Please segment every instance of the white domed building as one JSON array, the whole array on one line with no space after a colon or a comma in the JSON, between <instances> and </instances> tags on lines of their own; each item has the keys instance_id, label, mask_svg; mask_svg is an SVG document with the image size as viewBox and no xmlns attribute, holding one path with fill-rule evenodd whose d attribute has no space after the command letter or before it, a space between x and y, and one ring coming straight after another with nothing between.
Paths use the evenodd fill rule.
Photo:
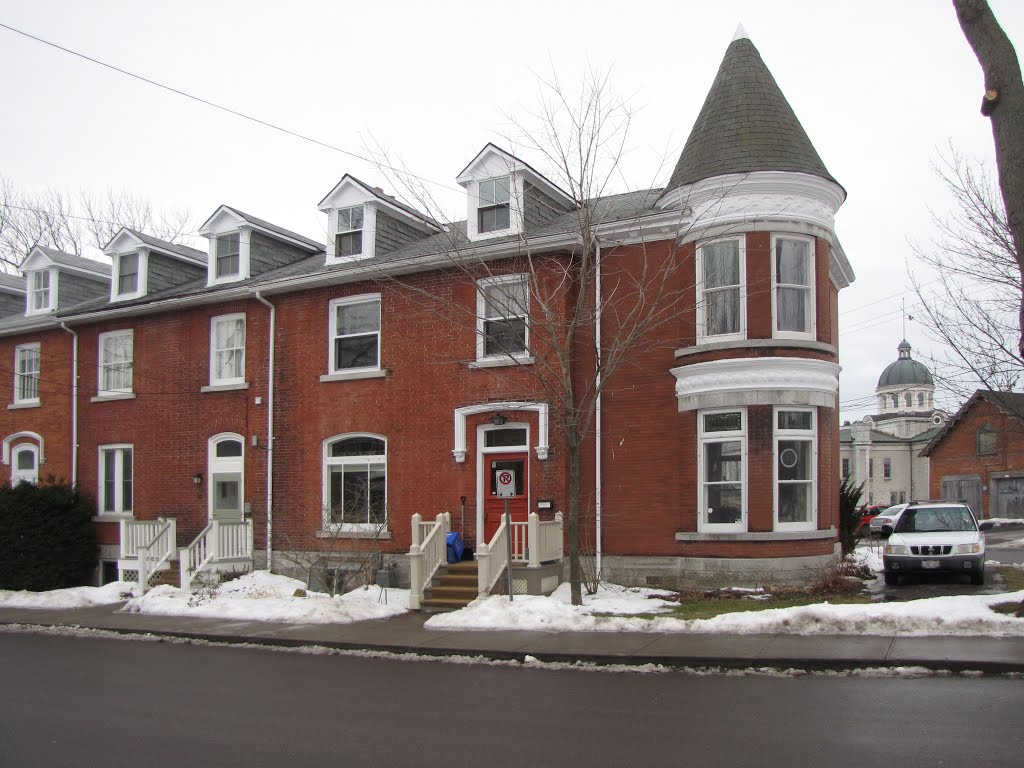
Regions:
<instances>
[{"instance_id":1,"label":"white domed building","mask_svg":"<svg viewBox=\"0 0 1024 768\"><path fill-rule=\"evenodd\" d=\"M897 347L898 357L881 372L876 389L878 412L853 423L845 422L840 431L841 476L851 478L855 484L864 483L861 501L865 504L894 504L917 498L927 498L929 493L929 459L919 454L948 419L948 413L934 406L934 380L927 367L913 358L911 345L904 339Z\"/></svg>"}]
</instances>

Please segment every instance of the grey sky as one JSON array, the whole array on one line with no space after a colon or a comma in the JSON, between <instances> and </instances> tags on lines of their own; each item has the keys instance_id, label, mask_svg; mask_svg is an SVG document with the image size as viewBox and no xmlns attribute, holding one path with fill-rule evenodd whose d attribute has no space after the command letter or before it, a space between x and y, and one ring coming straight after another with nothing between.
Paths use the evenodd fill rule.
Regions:
<instances>
[{"instance_id":1,"label":"grey sky","mask_svg":"<svg viewBox=\"0 0 1024 768\"><path fill-rule=\"evenodd\" d=\"M926 242L933 233L928 210L945 211L950 201L931 167L950 143L967 155L993 163L990 125L978 112L983 86L980 68L960 32L951 3L941 0L634 2L553 3L524 0L508 6L475 2L153 2L0 0L0 22L162 83L358 154L375 139L411 170L438 183L431 190L458 219L462 203L454 177L488 140L507 145L507 113L522 115L536 104L537 75L556 71L563 83L574 86L587 66L611 70L611 87L638 108L618 191L663 184L669 176L737 24L742 22L830 170L849 195L837 218L837 232L859 279L840 296L843 419L872 411L846 408L869 395L903 334L900 306L913 264L909 241ZM149 197L158 208L189 208L199 224L223 202L322 241L326 221L315 205L347 171L374 185L385 181L374 167L360 160L242 120L0 29L0 172L20 188L123 189ZM1024 2L989 0L998 19L1018 48L1024 39ZM915 348L927 353L931 345L912 321L905 333ZM543 170L539 157L523 156Z\"/></svg>"}]
</instances>

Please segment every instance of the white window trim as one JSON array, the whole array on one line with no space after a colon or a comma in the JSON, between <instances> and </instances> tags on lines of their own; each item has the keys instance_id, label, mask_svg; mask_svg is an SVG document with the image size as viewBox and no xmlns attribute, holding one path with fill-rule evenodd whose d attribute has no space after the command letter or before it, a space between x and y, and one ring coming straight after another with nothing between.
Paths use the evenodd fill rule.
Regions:
<instances>
[{"instance_id":1,"label":"white window trim","mask_svg":"<svg viewBox=\"0 0 1024 768\"><path fill-rule=\"evenodd\" d=\"M97 516L129 516L133 514L135 491L134 448L133 444L123 443L118 443L98 446L98 459L97 468L98 474L97 497ZM106 500L104 492L105 486L104 465L103 456L105 451L115 451L118 457L115 461L114 496L114 510L105 512ZM124 508L123 489L123 462L122 455L125 450L131 450L132 474L132 503L128 509Z\"/></svg>"},{"instance_id":2,"label":"white window trim","mask_svg":"<svg viewBox=\"0 0 1024 768\"><path fill-rule=\"evenodd\" d=\"M145 295L148 281L148 271L149 253L148 249L139 249L115 254L111 257L113 263L111 285L111 301L120 301L139 298ZM135 253L138 257L137 272L137 283L136 290L123 293L119 292L121 258Z\"/></svg>"},{"instance_id":3,"label":"white window trim","mask_svg":"<svg viewBox=\"0 0 1024 768\"><path fill-rule=\"evenodd\" d=\"M331 210L329 217L332 231L330 249L328 256L328 263L347 263L370 258L373 254L373 250L371 237L375 234L375 207L366 203L355 203L351 205L342 205ZM360 252L341 256L337 249L337 235L360 231L362 235ZM341 231L339 227L340 211L362 208L363 223L359 230L347 230Z\"/></svg>"},{"instance_id":4,"label":"white window trim","mask_svg":"<svg viewBox=\"0 0 1024 768\"><path fill-rule=\"evenodd\" d=\"M816 298L815 241L813 237L783 233L772 233L771 242L771 305L773 338L812 340L816 339ZM778 239L801 241L808 243L809 272L808 299L805 306L807 315L805 319L807 327L807 332L780 331L778 327L777 310L777 298L778 290L776 257L776 244Z\"/></svg>"},{"instance_id":5,"label":"white window trim","mask_svg":"<svg viewBox=\"0 0 1024 768\"><path fill-rule=\"evenodd\" d=\"M382 305L380 292L346 297L333 300L329 303L328 376L333 376L381 371L382 341ZM366 303L376 302L378 310L377 351L377 360L376 365L345 368L336 368L335 351L335 345L337 326L337 307Z\"/></svg>"},{"instance_id":6,"label":"white window trim","mask_svg":"<svg viewBox=\"0 0 1024 768\"><path fill-rule=\"evenodd\" d=\"M322 497L323 501L321 526L323 531L336 533L345 532L364 532L387 531L390 523L388 515L388 441L383 435L365 432L355 432L336 435L324 440L322 446ZM331 507L330 466L344 466L347 460L370 460L378 456L342 457L333 457L329 455L331 445L339 441L352 438L370 438L379 440L384 443L383 463L385 468L385 517L383 525L368 523L335 523L330 520Z\"/></svg>"},{"instance_id":7,"label":"white window trim","mask_svg":"<svg viewBox=\"0 0 1024 768\"><path fill-rule=\"evenodd\" d=\"M38 341L33 343L22 344L15 347L14 376L14 388L13 403L16 405L38 405L40 401L41 365L41 345ZM20 371L20 363L21 353L30 351L35 351L39 365L36 371L36 384L37 396L33 398L24 398L19 396L20 386L20 382L22 375Z\"/></svg>"},{"instance_id":8,"label":"white window trim","mask_svg":"<svg viewBox=\"0 0 1024 768\"><path fill-rule=\"evenodd\" d=\"M27 283L26 308L26 315L50 314L56 310L56 297L58 293L58 280L59 272L51 267L31 271L26 274ZM35 275L41 273L48 273L49 284L47 290L47 303L45 307L36 309L34 300L36 291L34 287Z\"/></svg>"},{"instance_id":9,"label":"white window trim","mask_svg":"<svg viewBox=\"0 0 1024 768\"><path fill-rule=\"evenodd\" d=\"M747 336L747 292L746 269L746 244L744 235L715 238L699 245L696 249L695 259L696 271L696 339L697 344L745 340ZM739 332L732 334L721 334L709 335L706 331L705 305L703 300L704 288L704 264L703 247L726 241L738 242L739 280Z\"/></svg>"},{"instance_id":10,"label":"white window trim","mask_svg":"<svg viewBox=\"0 0 1024 768\"><path fill-rule=\"evenodd\" d=\"M245 372L247 337L246 313L233 313L231 314L212 317L210 323L209 387L246 384ZM217 368L216 363L217 352L222 351L216 348L216 328L219 322L233 322L241 319L243 322L242 369L242 376L236 377L216 378L216 372Z\"/></svg>"},{"instance_id":11,"label":"white window trim","mask_svg":"<svg viewBox=\"0 0 1024 768\"><path fill-rule=\"evenodd\" d=\"M132 394L134 390L134 333L132 329L102 333L98 335L97 352L98 373L97 384L97 396L102 397L114 395L123 395ZM125 335L129 336L131 340L132 355L131 360L131 384L128 388L103 389L103 383L104 362L103 358L104 344L107 339Z\"/></svg>"},{"instance_id":12,"label":"white window trim","mask_svg":"<svg viewBox=\"0 0 1024 768\"><path fill-rule=\"evenodd\" d=\"M237 228L214 233L210 237L210 252L208 266L208 286L212 286L232 283L247 279L250 275L250 251L251 227L242 226ZM237 274L217 277L216 272L217 266L216 243L218 238L238 233L239 237L239 269Z\"/></svg>"},{"instance_id":13,"label":"white window trim","mask_svg":"<svg viewBox=\"0 0 1024 768\"><path fill-rule=\"evenodd\" d=\"M34 484L38 484L40 460L40 451L38 446L30 443L24 443L14 446L11 450L10 464L11 468L11 486L13 487L23 480ZM34 471L30 474L23 470L17 469L17 460L18 454L25 451L31 452L34 457Z\"/></svg>"},{"instance_id":14,"label":"white window trim","mask_svg":"<svg viewBox=\"0 0 1024 768\"><path fill-rule=\"evenodd\" d=\"M476 363L471 367L494 367L533 362L530 348L530 335L532 299L530 276L525 273L512 274L480 279L476 281ZM509 284L523 281L526 285L528 306L525 318L524 351L513 353L485 354L485 300L483 288Z\"/></svg>"},{"instance_id":15,"label":"white window trim","mask_svg":"<svg viewBox=\"0 0 1024 768\"><path fill-rule=\"evenodd\" d=\"M468 209L467 226L467 235L472 242L519 234L523 231L523 219L522 204L524 192L524 174L513 169L509 169L507 173L501 173L484 176L473 179L467 186ZM510 193L509 209L510 213L510 228L483 233L479 232L480 183L493 180L507 175L510 179L509 189Z\"/></svg>"},{"instance_id":16,"label":"white window trim","mask_svg":"<svg viewBox=\"0 0 1024 768\"><path fill-rule=\"evenodd\" d=\"M748 478L749 464L747 435L748 423L748 413L746 407L734 407L703 410L697 411L698 427L697 452L698 470L697 478L698 484L697 532L720 533L743 533L747 531L748 521ZM741 441L742 474L741 481L741 517L738 523L706 523L705 516L707 505L705 494L705 445L712 443L732 442ZM704 429L704 416L722 413L737 413L741 414L741 429L737 431L707 433Z\"/></svg>"},{"instance_id":17,"label":"white window trim","mask_svg":"<svg viewBox=\"0 0 1024 768\"><path fill-rule=\"evenodd\" d=\"M774 530L782 532L789 531L816 531L819 512L818 505L818 434L816 409L791 406L777 406L772 410L773 480L773 506ZM811 506L810 519L804 523L780 522L778 513L779 509L778 446L780 439L801 439L811 442L811 471L810 492ZM778 428L778 414L782 411L811 413L811 428L807 430L783 430Z\"/></svg>"},{"instance_id":18,"label":"white window trim","mask_svg":"<svg viewBox=\"0 0 1024 768\"><path fill-rule=\"evenodd\" d=\"M226 474L230 475L237 474L239 478L239 499L241 519L245 518L245 441L242 435L235 433L220 433L209 438L207 449L207 505L208 519L213 521L214 502L215 476ZM216 447L220 442L235 441L240 442L242 453L237 457L216 457Z\"/></svg>"}]
</instances>

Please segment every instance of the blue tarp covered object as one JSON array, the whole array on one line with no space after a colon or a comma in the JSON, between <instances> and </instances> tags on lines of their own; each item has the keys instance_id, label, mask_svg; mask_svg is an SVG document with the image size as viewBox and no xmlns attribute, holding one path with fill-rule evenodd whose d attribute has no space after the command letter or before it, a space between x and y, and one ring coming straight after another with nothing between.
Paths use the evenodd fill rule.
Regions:
<instances>
[{"instance_id":1,"label":"blue tarp covered object","mask_svg":"<svg viewBox=\"0 0 1024 768\"><path fill-rule=\"evenodd\" d=\"M447 563L456 563L461 561L465 549L461 534L458 532L450 532L446 535L447 553Z\"/></svg>"}]
</instances>

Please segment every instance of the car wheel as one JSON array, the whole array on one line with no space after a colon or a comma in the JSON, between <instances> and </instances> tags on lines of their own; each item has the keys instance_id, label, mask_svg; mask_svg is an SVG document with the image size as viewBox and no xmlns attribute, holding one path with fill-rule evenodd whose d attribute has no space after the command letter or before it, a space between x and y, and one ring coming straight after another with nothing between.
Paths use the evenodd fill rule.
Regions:
<instances>
[{"instance_id":1,"label":"car wheel","mask_svg":"<svg viewBox=\"0 0 1024 768\"><path fill-rule=\"evenodd\" d=\"M895 586L899 584L899 575L895 573L885 572L884 577L885 584L891 586Z\"/></svg>"},{"instance_id":2,"label":"car wheel","mask_svg":"<svg viewBox=\"0 0 1024 768\"><path fill-rule=\"evenodd\" d=\"M975 571L970 574L970 580L972 585L979 586L984 584L984 571Z\"/></svg>"}]
</instances>

